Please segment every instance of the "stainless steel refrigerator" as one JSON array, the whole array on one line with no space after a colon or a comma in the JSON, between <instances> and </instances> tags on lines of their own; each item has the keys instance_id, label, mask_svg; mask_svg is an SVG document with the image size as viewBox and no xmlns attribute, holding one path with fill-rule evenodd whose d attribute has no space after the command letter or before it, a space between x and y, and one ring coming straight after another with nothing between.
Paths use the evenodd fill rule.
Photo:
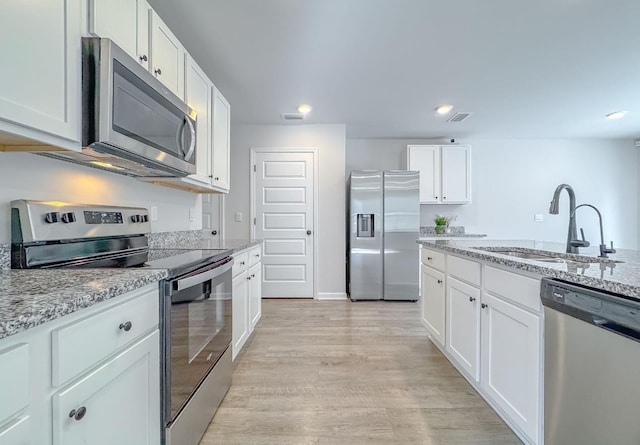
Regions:
<instances>
[{"instance_id":1,"label":"stainless steel refrigerator","mask_svg":"<svg viewBox=\"0 0 640 445\"><path fill-rule=\"evenodd\" d=\"M349 207L348 212L349 222L347 270L348 278L348 292L351 300L403 300L416 301L418 297L418 269L419 253L417 241L419 234L420 216L419 193L419 171L352 171L348 182L349 196Z\"/></svg>"}]
</instances>

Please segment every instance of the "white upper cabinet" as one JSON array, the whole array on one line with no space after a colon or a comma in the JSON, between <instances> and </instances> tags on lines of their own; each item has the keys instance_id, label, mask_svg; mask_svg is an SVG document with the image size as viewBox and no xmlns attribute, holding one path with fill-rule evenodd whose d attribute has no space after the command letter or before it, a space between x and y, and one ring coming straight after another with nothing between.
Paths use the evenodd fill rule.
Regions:
<instances>
[{"instance_id":1,"label":"white upper cabinet","mask_svg":"<svg viewBox=\"0 0 640 445\"><path fill-rule=\"evenodd\" d=\"M186 55L185 95L186 102L196 113L196 126L197 130L196 151L196 166L197 170L195 174L190 176L191 179L208 184L211 182L211 136L212 84L206 75L200 68L190 55Z\"/></svg>"},{"instance_id":2,"label":"white upper cabinet","mask_svg":"<svg viewBox=\"0 0 640 445\"><path fill-rule=\"evenodd\" d=\"M3 2L0 17L0 41L4 43L0 73L0 133L4 132L19 136L7 139L6 134L0 138L0 144L28 144L33 145L48 144L79 151L81 139L81 15L81 0L41 0L37 2L15 1Z\"/></svg>"},{"instance_id":3,"label":"white upper cabinet","mask_svg":"<svg viewBox=\"0 0 640 445\"><path fill-rule=\"evenodd\" d=\"M407 169L420 171L420 203L425 204L465 204L471 202L471 146L454 146L409 145L407 156Z\"/></svg>"},{"instance_id":4,"label":"white upper cabinet","mask_svg":"<svg viewBox=\"0 0 640 445\"><path fill-rule=\"evenodd\" d=\"M214 87L213 94L213 146L212 185L222 190L228 191L230 187L230 107L229 103L219 90Z\"/></svg>"},{"instance_id":5,"label":"white upper cabinet","mask_svg":"<svg viewBox=\"0 0 640 445\"><path fill-rule=\"evenodd\" d=\"M151 66L151 71L155 76L159 80L180 98L184 98L185 51L182 45L168 27L156 13L152 12L150 16L151 42L150 40Z\"/></svg>"},{"instance_id":6,"label":"white upper cabinet","mask_svg":"<svg viewBox=\"0 0 640 445\"><path fill-rule=\"evenodd\" d=\"M94 35L111 39L120 47L148 69L149 49L149 14L150 8L146 1L142 0L89 0L89 32Z\"/></svg>"}]
</instances>

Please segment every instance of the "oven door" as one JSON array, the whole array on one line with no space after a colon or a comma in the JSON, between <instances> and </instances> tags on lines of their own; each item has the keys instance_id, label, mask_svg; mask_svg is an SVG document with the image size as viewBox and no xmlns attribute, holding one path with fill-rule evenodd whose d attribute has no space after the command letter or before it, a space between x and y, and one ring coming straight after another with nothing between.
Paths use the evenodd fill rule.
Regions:
<instances>
[{"instance_id":1,"label":"oven door","mask_svg":"<svg viewBox=\"0 0 640 445\"><path fill-rule=\"evenodd\" d=\"M209 267L178 278L168 282L165 291L165 308L163 316L164 325L163 372L164 400L163 404L165 427L170 425L181 412L220 358L230 345L232 337L232 259L228 258Z\"/></svg>"}]
</instances>

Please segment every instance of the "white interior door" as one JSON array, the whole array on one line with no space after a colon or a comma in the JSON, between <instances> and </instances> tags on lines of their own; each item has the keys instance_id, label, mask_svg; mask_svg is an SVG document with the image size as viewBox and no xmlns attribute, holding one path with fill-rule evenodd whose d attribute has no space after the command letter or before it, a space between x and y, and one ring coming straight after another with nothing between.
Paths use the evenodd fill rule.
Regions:
<instances>
[{"instance_id":1,"label":"white interior door","mask_svg":"<svg viewBox=\"0 0 640 445\"><path fill-rule=\"evenodd\" d=\"M254 186L253 190L255 238L262 239L264 248L262 260L263 268L263 297L314 298L314 173L314 153L309 151L299 152L290 152L256 152L254 156Z\"/></svg>"},{"instance_id":2,"label":"white interior door","mask_svg":"<svg viewBox=\"0 0 640 445\"><path fill-rule=\"evenodd\" d=\"M224 219L223 206L224 195L220 194L202 194L202 224L203 230L207 230L210 231L210 236L219 241L223 239L224 225L223 223Z\"/></svg>"}]
</instances>

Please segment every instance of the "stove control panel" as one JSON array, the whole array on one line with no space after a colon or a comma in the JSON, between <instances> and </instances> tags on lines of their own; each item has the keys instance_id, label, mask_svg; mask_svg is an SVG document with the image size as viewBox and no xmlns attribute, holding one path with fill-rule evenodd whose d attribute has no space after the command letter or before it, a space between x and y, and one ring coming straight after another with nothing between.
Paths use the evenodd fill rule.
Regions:
<instances>
[{"instance_id":1,"label":"stove control panel","mask_svg":"<svg viewBox=\"0 0 640 445\"><path fill-rule=\"evenodd\" d=\"M151 227L148 210L144 208L77 204L54 201L43 201L17 200L11 202L12 234L12 241L24 243L59 240L146 234L151 233Z\"/></svg>"}]
</instances>

